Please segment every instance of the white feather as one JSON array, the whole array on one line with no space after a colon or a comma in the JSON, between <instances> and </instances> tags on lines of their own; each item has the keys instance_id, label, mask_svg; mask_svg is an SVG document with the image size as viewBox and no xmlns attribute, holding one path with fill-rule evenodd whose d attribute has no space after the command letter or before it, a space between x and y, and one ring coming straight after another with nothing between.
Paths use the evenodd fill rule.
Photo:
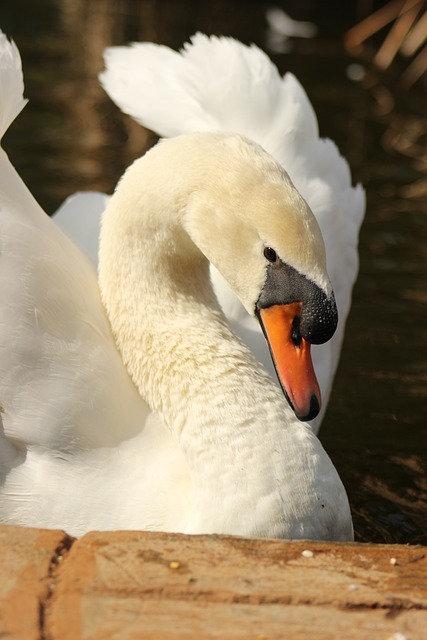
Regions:
<instances>
[{"instance_id":1,"label":"white feather","mask_svg":"<svg viewBox=\"0 0 427 640\"><path fill-rule=\"evenodd\" d=\"M0 47L3 53L0 59L0 96L5 96L0 105L0 140L10 125L24 107L27 101L23 96L24 87L22 73L21 61L18 50L14 42L9 42L5 34L0 32Z\"/></svg>"}]
</instances>

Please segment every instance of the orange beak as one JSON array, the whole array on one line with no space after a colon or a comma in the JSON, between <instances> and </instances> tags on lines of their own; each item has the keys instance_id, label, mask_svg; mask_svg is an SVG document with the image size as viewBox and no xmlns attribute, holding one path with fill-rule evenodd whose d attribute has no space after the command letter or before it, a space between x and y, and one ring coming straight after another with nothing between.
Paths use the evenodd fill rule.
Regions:
<instances>
[{"instance_id":1,"label":"orange beak","mask_svg":"<svg viewBox=\"0 0 427 640\"><path fill-rule=\"evenodd\" d=\"M314 419L320 411L321 401L320 390L314 370L310 352L311 345L299 334L299 325L302 303L296 302L289 304L281 304L259 309L259 317L265 335L267 339L280 384L297 417L304 421Z\"/></svg>"}]
</instances>

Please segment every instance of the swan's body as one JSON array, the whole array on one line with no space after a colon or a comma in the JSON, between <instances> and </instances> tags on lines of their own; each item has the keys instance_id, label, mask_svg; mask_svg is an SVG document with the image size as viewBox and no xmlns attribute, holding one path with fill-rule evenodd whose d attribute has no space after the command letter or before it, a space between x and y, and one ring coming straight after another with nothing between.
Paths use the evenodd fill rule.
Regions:
<instances>
[{"instance_id":1,"label":"swan's body","mask_svg":"<svg viewBox=\"0 0 427 640\"><path fill-rule=\"evenodd\" d=\"M19 178L3 150L0 157L0 266L2 297L0 304L0 398L3 433L0 438L0 521L18 524L61 528L78 535L90 529L136 528L173 531L346 540L353 536L347 497L336 471L310 427L298 421L275 382L230 330L210 285L208 258L222 273L249 313L268 311L281 292L264 285L284 268L290 269L296 282L315 292L325 309L334 309L321 236L313 215L279 165L265 151L240 136L202 133L163 142L127 170L107 208L102 225L99 271L100 297L94 269L76 247L41 210ZM2 37L3 74L16 91L1 133L23 106L18 52ZM269 266L262 252L265 246L274 246L281 259Z\"/></svg>"}]
</instances>

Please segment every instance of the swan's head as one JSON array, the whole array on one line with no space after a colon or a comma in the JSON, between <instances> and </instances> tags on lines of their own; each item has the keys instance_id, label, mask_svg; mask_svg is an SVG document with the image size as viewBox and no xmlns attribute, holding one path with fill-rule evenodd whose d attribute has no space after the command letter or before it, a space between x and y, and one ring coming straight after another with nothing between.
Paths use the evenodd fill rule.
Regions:
<instances>
[{"instance_id":1,"label":"swan's head","mask_svg":"<svg viewBox=\"0 0 427 640\"><path fill-rule=\"evenodd\" d=\"M319 344L331 339L337 325L337 310L326 268L325 247L318 224L308 205L295 188L286 172L262 148L245 139L237 136L207 135L194 136L195 162L206 167L203 182L192 191L184 216L184 226L192 239L228 282L250 315L257 315L267 339L280 382L285 394L298 417L303 420L312 420L320 410L320 392L311 360L310 343Z\"/></svg>"}]
</instances>

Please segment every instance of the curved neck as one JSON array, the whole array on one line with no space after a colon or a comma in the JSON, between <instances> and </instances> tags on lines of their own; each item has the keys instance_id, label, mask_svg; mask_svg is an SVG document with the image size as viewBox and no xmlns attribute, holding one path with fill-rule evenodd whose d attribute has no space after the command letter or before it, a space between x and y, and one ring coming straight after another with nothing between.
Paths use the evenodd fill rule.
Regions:
<instances>
[{"instance_id":1,"label":"curved neck","mask_svg":"<svg viewBox=\"0 0 427 640\"><path fill-rule=\"evenodd\" d=\"M330 524L322 512L312 521L313 508L331 483L335 492L337 476L330 472L330 462L309 428L297 421L283 396L263 368L253 358L246 347L232 334L217 303L210 284L207 260L188 235L188 205L195 187L193 169L177 178L171 167L148 161L146 155L128 170L104 214L100 241L99 280L103 301L123 360L138 390L178 441L187 461L193 489L192 507L186 528L187 533L216 532L270 536L323 536ZM161 192L155 188L158 184L168 185ZM294 491L299 495L296 505Z\"/></svg>"},{"instance_id":2,"label":"curved neck","mask_svg":"<svg viewBox=\"0 0 427 640\"><path fill-rule=\"evenodd\" d=\"M169 212L159 211L159 218L168 221L150 229L133 228L131 233L115 224L114 219L120 215L119 203L113 199L103 222L102 240L104 250L109 237L114 242L115 254L100 254L100 280L104 301L122 357L141 394L177 439L186 458L194 492L193 518L187 525L187 532L218 531L220 514L224 519L223 532L247 532L247 524L242 521L240 508L247 514L254 514L257 503L265 493L272 491L275 483L274 458L280 458L284 401L276 387L230 330L218 306L210 284L207 260L185 242L177 243L176 238L181 232L170 220ZM254 533L271 533L257 528L257 518L253 517ZM277 499L278 514L282 508L282 500ZM264 433L266 420L269 426L268 437ZM247 463L253 459L257 462L252 466ZM268 412L263 411L265 404L269 406ZM107 258L115 265L104 263ZM227 507L222 502L228 496ZM254 487L247 492L247 484ZM259 515L263 523L269 521Z\"/></svg>"},{"instance_id":3,"label":"curved neck","mask_svg":"<svg viewBox=\"0 0 427 640\"><path fill-rule=\"evenodd\" d=\"M176 193L174 203L153 192L149 180L145 189L139 182L138 197L130 201L130 189L119 189L113 197L104 216L101 235L99 277L102 296L118 346L126 366L139 391L177 439L186 457L201 508L194 510L200 514L211 504L214 495L225 496L238 481L232 474L240 475L248 460L257 455L257 466L245 469L244 487L248 481L254 484L254 491L242 493L251 503L247 510L252 513L259 495L265 488L259 477L270 478L273 487L272 460L281 446L284 414L291 418L292 414L279 390L248 350L232 333L219 307L210 283L208 262L181 227L180 195ZM269 425L269 437L265 438L266 421ZM218 460L224 472L218 474ZM264 454L257 451L261 444Z\"/></svg>"}]
</instances>

